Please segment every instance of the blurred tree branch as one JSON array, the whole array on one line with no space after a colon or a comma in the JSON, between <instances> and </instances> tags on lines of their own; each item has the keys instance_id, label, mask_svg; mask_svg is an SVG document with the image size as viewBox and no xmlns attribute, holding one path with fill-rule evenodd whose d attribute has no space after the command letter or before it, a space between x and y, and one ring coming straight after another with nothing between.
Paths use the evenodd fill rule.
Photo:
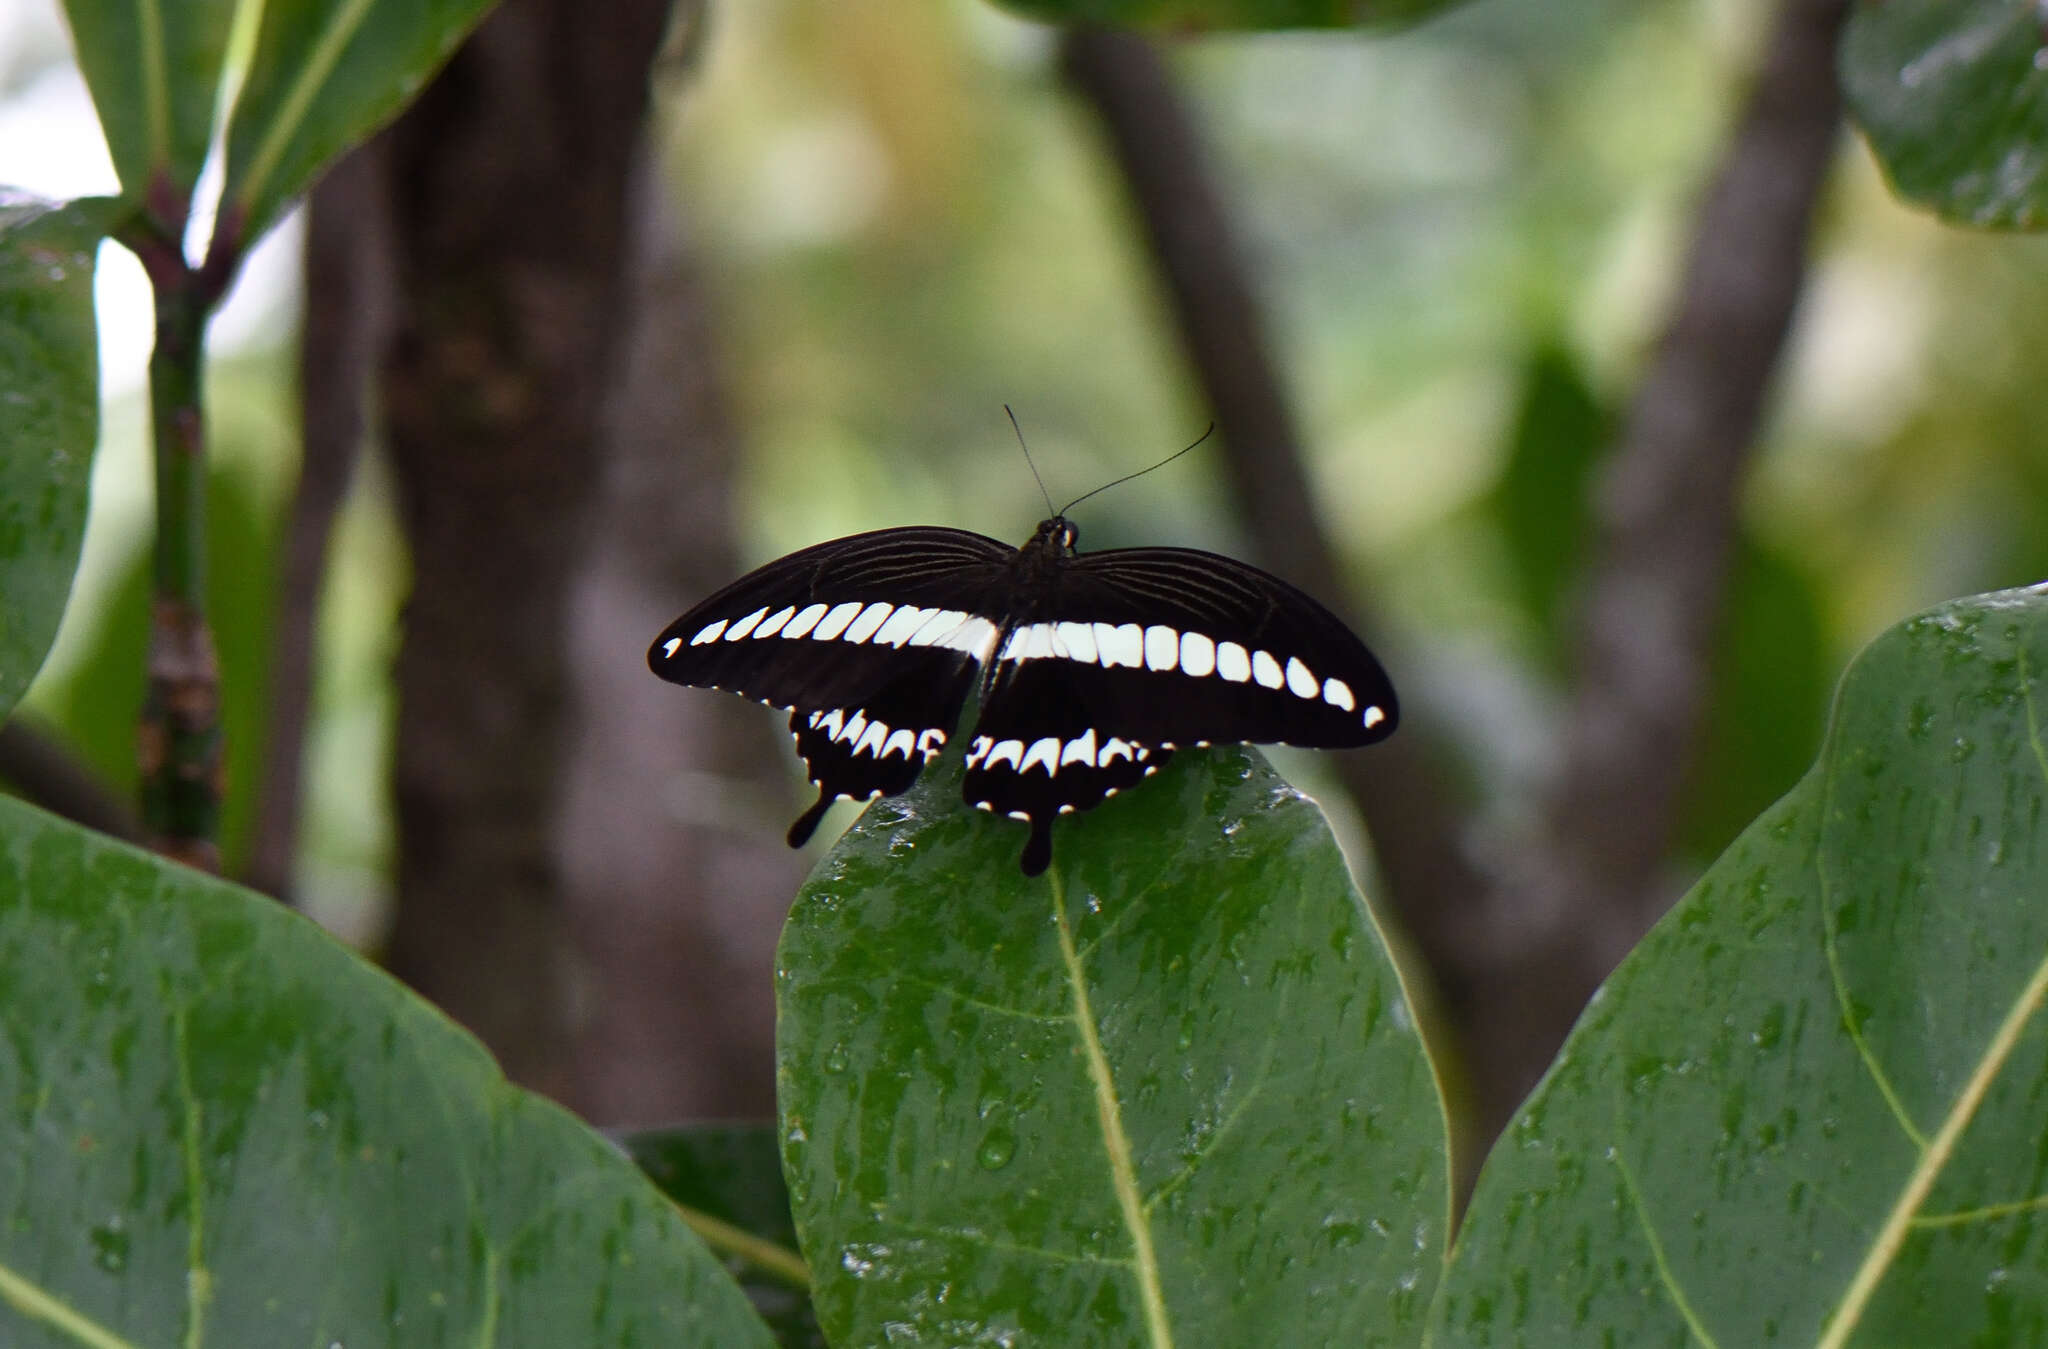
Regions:
<instances>
[{"instance_id":1,"label":"blurred tree branch","mask_svg":"<svg viewBox=\"0 0 2048 1349\"><path fill-rule=\"evenodd\" d=\"M392 970L482 1035L516 1080L571 1099L587 972L566 901L559 852L570 700L569 602L604 470L604 415L632 314L630 189L642 147L650 66L664 33L668 0L628 0L596 8L566 0L510 0L489 17L388 134L397 305L383 385L388 442L415 575L397 668L399 706L394 770L399 829L398 906L387 952Z\"/></svg>"},{"instance_id":2,"label":"blurred tree branch","mask_svg":"<svg viewBox=\"0 0 2048 1349\"><path fill-rule=\"evenodd\" d=\"M727 699L687 696L650 675L640 653L677 612L721 586L740 570L735 482L743 445L721 364L712 290L665 202L665 186L643 173L634 208L641 219L631 276L637 302L606 424L609 447L598 507L602 523L573 583L569 632L571 709L561 825L562 866L573 923L599 989L589 997L572 1090L581 1110L599 1120L642 1123L695 1117L771 1117L774 1110L774 948L782 919L806 861L782 844L779 825L793 809L782 715Z\"/></svg>"},{"instance_id":3,"label":"blurred tree branch","mask_svg":"<svg viewBox=\"0 0 2048 1349\"><path fill-rule=\"evenodd\" d=\"M1061 45L1062 71L1095 110L1128 189L1176 320L1177 332L1217 422L1224 463L1258 561L1353 617L1370 642L1384 627L1347 581L1317 511L1288 394L1270 351L1263 315L1224 198L1195 122L1156 49L1132 33L1086 28L1067 31ZM1459 845L1461 812L1445 786L1449 749L1411 716L1396 736L1366 752L1334 756L1341 779L1366 822L1386 885L1384 895L1434 973L1453 1030L1479 1034L1464 1011L1472 996L1462 979L1470 965L1471 917L1482 882Z\"/></svg>"},{"instance_id":4,"label":"blurred tree branch","mask_svg":"<svg viewBox=\"0 0 2048 1349\"><path fill-rule=\"evenodd\" d=\"M60 740L17 714L0 726L0 778L15 788L24 799L62 817L134 844L146 841L142 821L131 806Z\"/></svg>"},{"instance_id":5,"label":"blurred tree branch","mask_svg":"<svg viewBox=\"0 0 2048 1349\"><path fill-rule=\"evenodd\" d=\"M1540 834L1516 849L1488 897L1482 929L1491 948L1466 982L1479 997L1471 1015L1491 1033L1474 1039L1475 1076L1486 1086L1481 1108L1497 1127L1542 1072L1594 988L1676 896L1664 868L1708 690L1742 481L1751 461L1762 407L1803 287L1814 203L1833 158L1840 112L1833 60L1846 0L1784 0L1731 139L1699 208L1679 295L1600 484L1592 565L1584 590L1574 689L1559 770L1541 795Z\"/></svg>"},{"instance_id":6,"label":"blurred tree branch","mask_svg":"<svg viewBox=\"0 0 2048 1349\"><path fill-rule=\"evenodd\" d=\"M381 140L373 140L344 157L315 186L308 203L304 266L305 293L299 361L300 472L285 524L265 720L266 738L245 880L254 888L289 901L299 831L315 636L332 532L350 481L364 432L364 399L388 338L390 299L388 213L382 181Z\"/></svg>"},{"instance_id":7,"label":"blurred tree branch","mask_svg":"<svg viewBox=\"0 0 2048 1349\"><path fill-rule=\"evenodd\" d=\"M1463 821L1442 787L1450 759L1413 725L1369 754L1339 756L1340 770L1371 830L1393 908L1430 966L1471 1071L1479 1135L1491 1137L1543 1070L1594 987L1670 899L1660 873L1702 704L1739 493L1766 390L1799 296L1813 203L1830 161L1839 114L1831 61L1844 0L1787 0L1699 218L1676 312L1639 393L1604 489L1564 766L1542 800L1544 829L1499 877L1485 877L1459 845ZM1315 513L1296 432L1224 201L1191 118L1156 51L1132 34L1075 29L1062 39L1062 70L1098 113L1176 314L1181 339L1218 419L1229 472L1253 539L1267 565L1357 614L1368 637L1380 626L1353 600Z\"/></svg>"}]
</instances>

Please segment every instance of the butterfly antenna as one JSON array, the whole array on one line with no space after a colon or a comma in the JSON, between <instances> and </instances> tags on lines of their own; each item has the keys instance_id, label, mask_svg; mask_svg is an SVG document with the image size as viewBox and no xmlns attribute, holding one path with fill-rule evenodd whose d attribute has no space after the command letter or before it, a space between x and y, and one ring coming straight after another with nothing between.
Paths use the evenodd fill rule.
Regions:
<instances>
[{"instance_id":1,"label":"butterfly antenna","mask_svg":"<svg viewBox=\"0 0 2048 1349\"><path fill-rule=\"evenodd\" d=\"M1148 467L1123 476L1094 489L1071 502L1057 514L1063 516L1075 506L1097 494L1163 467L1196 448L1210 437L1216 428L1212 421L1199 438L1179 451Z\"/></svg>"},{"instance_id":2,"label":"butterfly antenna","mask_svg":"<svg viewBox=\"0 0 2048 1349\"><path fill-rule=\"evenodd\" d=\"M1012 425L1022 451L1045 500L1050 512L1052 509L1052 501L1043 481L1030 456L1020 427L1014 413L1008 404L1004 404L1003 408ZM1055 511L1055 515L1061 514Z\"/></svg>"}]
</instances>

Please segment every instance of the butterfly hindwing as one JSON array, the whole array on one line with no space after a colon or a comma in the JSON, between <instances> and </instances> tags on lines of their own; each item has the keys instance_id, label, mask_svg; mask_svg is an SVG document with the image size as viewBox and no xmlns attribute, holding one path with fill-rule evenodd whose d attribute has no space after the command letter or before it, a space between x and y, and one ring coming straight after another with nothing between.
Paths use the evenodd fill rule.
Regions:
<instances>
[{"instance_id":1,"label":"butterfly hindwing","mask_svg":"<svg viewBox=\"0 0 2048 1349\"><path fill-rule=\"evenodd\" d=\"M1074 678L1074 671L1051 661L1004 662L984 703L967 747L963 800L984 810L1028 821L1032 830L1020 863L1026 875L1037 875L1050 861L1050 824L1059 815L1093 808L1107 797L1157 771L1172 757L1170 748L1134 740L1106 728L1118 722L1088 696L1102 684Z\"/></svg>"},{"instance_id":2,"label":"butterfly hindwing","mask_svg":"<svg viewBox=\"0 0 2048 1349\"><path fill-rule=\"evenodd\" d=\"M793 710L789 724L812 784L819 789L819 798L789 829L789 842L796 847L806 841L833 800L861 800L904 793L949 740L978 667L968 656L942 648L894 652L887 667L871 662L878 677L868 688L849 687L849 695L833 706Z\"/></svg>"}]
</instances>

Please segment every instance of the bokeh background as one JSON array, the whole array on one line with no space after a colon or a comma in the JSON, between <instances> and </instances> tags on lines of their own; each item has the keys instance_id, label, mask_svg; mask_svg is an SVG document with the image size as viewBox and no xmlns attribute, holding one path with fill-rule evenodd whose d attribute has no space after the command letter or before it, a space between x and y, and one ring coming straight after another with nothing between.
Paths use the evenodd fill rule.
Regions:
<instances>
[{"instance_id":1,"label":"bokeh background","mask_svg":"<svg viewBox=\"0 0 2048 1349\"><path fill-rule=\"evenodd\" d=\"M577 455L504 488L483 452L434 478L432 375L466 380L498 358L424 335L401 301L561 203L481 193L461 230L433 234L434 211L461 211L463 146L521 130L489 101L568 97L507 79L551 7L513 0L442 83L263 244L213 330L213 615L223 661L230 771L224 870L274 891L429 992L484 1035L513 1071L608 1125L771 1111L771 965L779 915L819 847L786 856L779 835L802 798L787 740L761 708L654 682L642 654L658 627L743 566L854 529L941 522L1021 541L1044 508L1001 411L1015 407L1042 475L1061 501L1179 449L1213 418L1095 100L1077 91L1059 33L974 0L679 5L649 59L581 76L650 90L644 126L629 128L619 231L557 232L558 271L517 273L511 308L560 347L520 369L600 355ZM1514 874L1568 754L1585 575L1599 557L1602 477L1681 295L1703 195L1725 159L1780 8L1757 0L1480 0L1398 33L1208 36L1156 46L1231 226L1320 526L1368 635L1395 676L1433 809L1402 827L1470 886ZM1893 198L1858 136L1843 130L1820 190L1795 318L1743 468L1710 652L1671 674L1702 686L1695 738L1641 904L1592 959L1610 958L1813 759L1838 671L1874 632L1941 598L2038 580L2048 569L2048 418L2032 380L2048 336L2043 243L1951 229ZM84 563L56 650L24 704L34 745L12 745L0 772L33 795L57 762L96 782L112 809L132 793L148 582L147 283L111 243L99 273L105 414ZM59 198L115 188L55 0L0 3L0 181ZM1476 1120L1498 1120L1543 1063L1542 1041L1491 1052L1469 988L1514 945L1514 908L1373 889L1436 995L1440 1038ZM1081 508L1083 547L1164 542L1270 556L1233 480L1268 447L1211 445ZM1363 877L1377 874L1346 774L1379 772L1370 750L1342 774L1322 756L1280 757L1329 807ZM546 320L581 255L618 322L593 330ZM544 385L514 381L462 414L491 429L543 415ZM301 504L316 478L334 494L331 536ZM1415 914L1456 913L1471 930L1417 934ZM314 553L294 594L287 559L311 527ZM603 162L573 138L533 157ZM537 610L529 565L561 572Z\"/></svg>"}]
</instances>

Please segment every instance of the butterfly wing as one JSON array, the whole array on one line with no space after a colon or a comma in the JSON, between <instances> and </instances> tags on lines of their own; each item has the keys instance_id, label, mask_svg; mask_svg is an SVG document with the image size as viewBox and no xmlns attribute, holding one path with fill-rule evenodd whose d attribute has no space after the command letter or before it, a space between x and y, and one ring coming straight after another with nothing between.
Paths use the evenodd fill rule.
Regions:
<instances>
[{"instance_id":1,"label":"butterfly wing","mask_svg":"<svg viewBox=\"0 0 2048 1349\"><path fill-rule=\"evenodd\" d=\"M963 795L972 804L1030 821L1032 832L1022 862L1032 875L1050 860L1050 821L1059 814L1088 808L1161 767L1174 746L1220 742L1286 743L1325 749L1361 745L1386 737L1399 719L1393 687L1376 658L1344 624L1309 596L1277 577L1235 560L1196 550L1151 548L1081 554L1060 570L1058 586L1005 639L969 750Z\"/></svg>"},{"instance_id":2,"label":"butterfly wing","mask_svg":"<svg viewBox=\"0 0 2048 1349\"><path fill-rule=\"evenodd\" d=\"M820 798L790 829L791 844L804 842L832 801L904 792L950 736L977 668L997 638L999 619L984 612L1018 550L973 532L935 528L877 530L816 545L767 564L706 599L670 624L649 648L649 668L671 683L724 689L791 711L791 730Z\"/></svg>"}]
</instances>

